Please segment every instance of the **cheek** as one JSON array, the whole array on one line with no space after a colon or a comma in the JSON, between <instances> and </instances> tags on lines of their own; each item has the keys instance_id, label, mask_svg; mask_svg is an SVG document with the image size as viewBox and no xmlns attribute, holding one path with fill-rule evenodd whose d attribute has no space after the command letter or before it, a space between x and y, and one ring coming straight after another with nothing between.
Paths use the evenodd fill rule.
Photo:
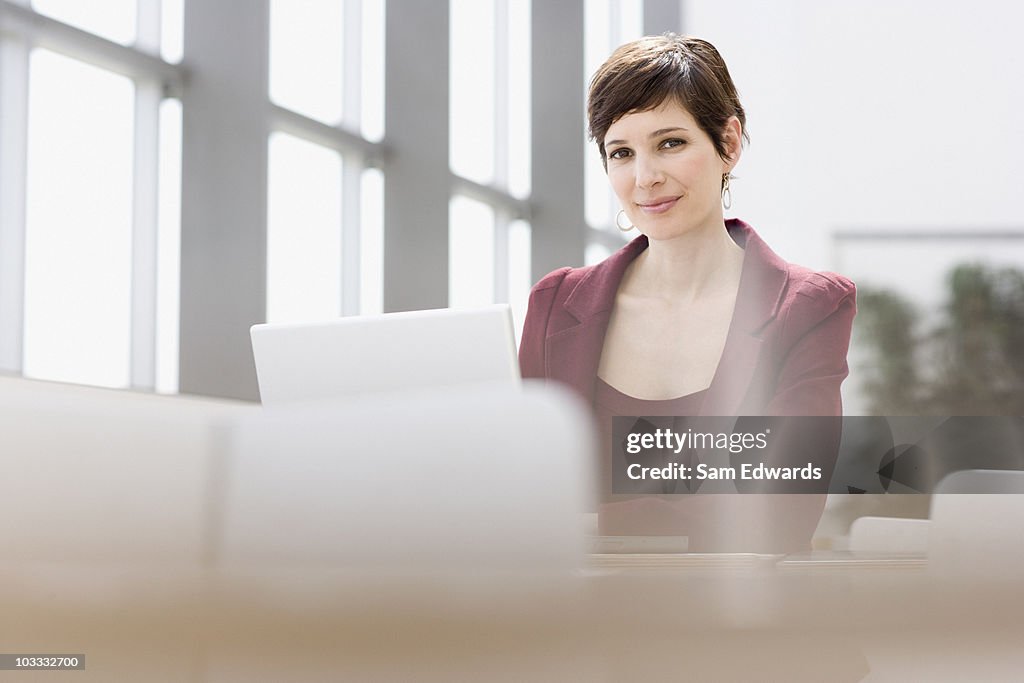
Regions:
<instances>
[{"instance_id":1,"label":"cheek","mask_svg":"<svg viewBox=\"0 0 1024 683\"><path fill-rule=\"evenodd\" d=\"M703 194L715 194L719 192L721 184L721 175L716 164L703 160L687 163L680 171L680 177L691 190Z\"/></svg>"},{"instance_id":2,"label":"cheek","mask_svg":"<svg viewBox=\"0 0 1024 683\"><path fill-rule=\"evenodd\" d=\"M613 191L620 199L629 197L631 190L634 185L632 174L622 168L610 168L608 174L608 179Z\"/></svg>"},{"instance_id":3,"label":"cheek","mask_svg":"<svg viewBox=\"0 0 1024 683\"><path fill-rule=\"evenodd\" d=\"M677 167L678 177L690 185L699 184L703 183L710 171L709 166L705 163L703 159L696 158L692 158L681 162Z\"/></svg>"}]
</instances>

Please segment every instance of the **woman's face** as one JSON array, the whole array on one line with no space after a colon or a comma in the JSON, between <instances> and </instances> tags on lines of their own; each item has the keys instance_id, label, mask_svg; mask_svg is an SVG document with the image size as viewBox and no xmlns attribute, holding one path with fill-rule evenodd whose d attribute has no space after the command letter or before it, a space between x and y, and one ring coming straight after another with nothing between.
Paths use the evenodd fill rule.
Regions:
<instances>
[{"instance_id":1,"label":"woman's face","mask_svg":"<svg viewBox=\"0 0 1024 683\"><path fill-rule=\"evenodd\" d=\"M653 110L625 114L610 126L605 137L608 178L631 224L652 239L668 239L704 228L716 228L722 225L721 187L722 177L733 166L720 157L711 139L699 126L689 111L674 100L667 100ZM730 142L734 131L727 127L726 142Z\"/></svg>"}]
</instances>

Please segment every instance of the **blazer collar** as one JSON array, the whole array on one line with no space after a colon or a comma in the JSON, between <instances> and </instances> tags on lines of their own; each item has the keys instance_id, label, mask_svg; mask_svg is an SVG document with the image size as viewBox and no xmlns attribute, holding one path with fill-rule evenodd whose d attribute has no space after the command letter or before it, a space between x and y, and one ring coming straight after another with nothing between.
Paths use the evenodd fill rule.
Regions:
<instances>
[{"instance_id":1,"label":"blazer collar","mask_svg":"<svg viewBox=\"0 0 1024 683\"><path fill-rule=\"evenodd\" d=\"M733 326L752 331L759 330L776 315L781 304L787 279L788 264L767 245L748 224L738 219L727 219L725 224L730 236L745 252L737 300L733 318ZM641 235L600 263L592 267L565 300L565 309L581 323L593 316L611 310L620 284L626 270L633 260L648 247L648 237Z\"/></svg>"},{"instance_id":2,"label":"blazer collar","mask_svg":"<svg viewBox=\"0 0 1024 683\"><path fill-rule=\"evenodd\" d=\"M732 324L732 329L749 331L755 333L760 330L777 315L782 304L788 279L789 264L776 254L757 234L749 225L737 219L731 219L725 222L730 235L745 251L743 266Z\"/></svg>"},{"instance_id":3,"label":"blazer collar","mask_svg":"<svg viewBox=\"0 0 1024 683\"><path fill-rule=\"evenodd\" d=\"M730 235L745 252L737 299L725 347L702 411L706 415L737 415L760 358L761 347L760 330L776 316L782 302L788 275L788 264L772 251L749 225L737 219L730 219L725 222ZM592 400L603 343L618 288L628 266L648 245L647 236L640 236L602 262L590 268L566 298L564 308L578 323L557 332L546 341L549 373L573 386L588 403Z\"/></svg>"}]
</instances>

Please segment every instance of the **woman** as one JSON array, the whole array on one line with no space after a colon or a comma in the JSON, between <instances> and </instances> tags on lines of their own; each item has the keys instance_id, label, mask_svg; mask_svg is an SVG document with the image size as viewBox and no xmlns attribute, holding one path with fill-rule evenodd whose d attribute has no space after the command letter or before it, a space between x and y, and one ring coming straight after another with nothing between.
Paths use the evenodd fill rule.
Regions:
<instances>
[{"instance_id":1,"label":"woman","mask_svg":"<svg viewBox=\"0 0 1024 683\"><path fill-rule=\"evenodd\" d=\"M789 264L775 254L745 222L722 217L731 200L730 175L740 159L747 120L726 66L716 49L704 40L668 34L628 43L616 50L591 81L588 105L590 131L622 209L616 218L621 230L637 229L641 235L604 261L592 267L559 269L543 278L532 290L519 353L522 375L564 381L595 408L607 446L611 415L841 415L840 385L848 372L846 358L855 306L855 286L846 278ZM722 529L708 518L722 519L720 506L769 508L774 528L751 533L739 529L740 542L724 544L731 549L806 548L823 506L824 496L699 496L717 503L676 498L627 500L610 497L610 465L606 463L601 524L604 533L687 533L692 548L718 549Z\"/></svg>"}]
</instances>

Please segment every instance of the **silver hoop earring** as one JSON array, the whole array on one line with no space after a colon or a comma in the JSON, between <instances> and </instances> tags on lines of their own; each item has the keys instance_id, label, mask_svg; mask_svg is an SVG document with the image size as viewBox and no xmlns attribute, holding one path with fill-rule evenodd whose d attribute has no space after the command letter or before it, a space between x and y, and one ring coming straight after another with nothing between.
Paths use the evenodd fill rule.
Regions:
<instances>
[{"instance_id":1,"label":"silver hoop earring","mask_svg":"<svg viewBox=\"0 0 1024 683\"><path fill-rule=\"evenodd\" d=\"M722 177L722 201L723 209L727 210L731 208L732 203L732 199L730 185L730 174L726 173Z\"/></svg>"},{"instance_id":2,"label":"silver hoop earring","mask_svg":"<svg viewBox=\"0 0 1024 683\"><path fill-rule=\"evenodd\" d=\"M636 226L630 225L627 227L623 227L620 223L620 217L626 214L624 210L620 210L616 215L615 222L616 226L620 231L624 232L628 232L632 230Z\"/></svg>"}]
</instances>

